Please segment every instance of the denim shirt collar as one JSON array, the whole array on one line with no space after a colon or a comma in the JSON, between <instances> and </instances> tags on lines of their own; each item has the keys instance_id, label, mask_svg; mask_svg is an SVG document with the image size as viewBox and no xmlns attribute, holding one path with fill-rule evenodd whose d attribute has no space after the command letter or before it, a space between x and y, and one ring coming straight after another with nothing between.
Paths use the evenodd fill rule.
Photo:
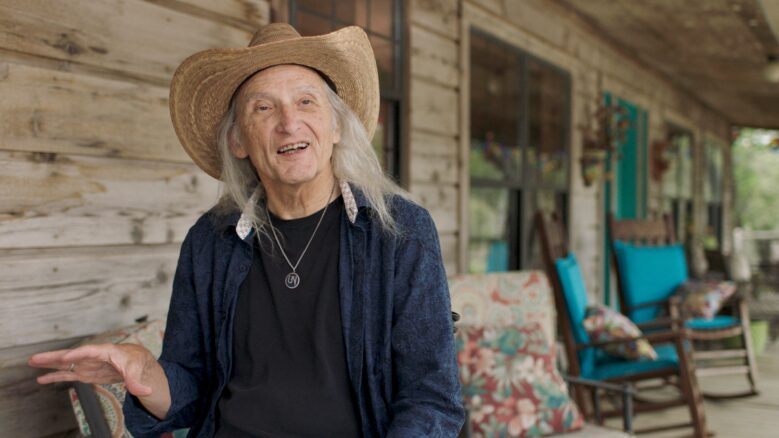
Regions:
<instances>
[{"instance_id":1,"label":"denim shirt collar","mask_svg":"<svg viewBox=\"0 0 779 438\"><path fill-rule=\"evenodd\" d=\"M358 190L353 191L349 183L345 181L339 181L339 185L343 199L346 212L350 223L354 224L357 218L357 214L360 208L368 206L367 200L363 194ZM259 201L260 192L258 188L251 196L246 206L235 223L235 232L241 240L245 240L251 233L253 226L247 215L246 210L252 207Z\"/></svg>"}]
</instances>

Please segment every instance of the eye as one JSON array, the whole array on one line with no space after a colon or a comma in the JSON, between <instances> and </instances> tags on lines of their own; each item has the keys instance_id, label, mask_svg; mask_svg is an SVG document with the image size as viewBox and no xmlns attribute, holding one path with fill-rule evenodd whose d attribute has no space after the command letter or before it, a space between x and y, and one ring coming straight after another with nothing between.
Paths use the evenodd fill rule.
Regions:
<instances>
[{"instance_id":1,"label":"eye","mask_svg":"<svg viewBox=\"0 0 779 438\"><path fill-rule=\"evenodd\" d=\"M306 105L310 105L314 103L313 99L308 98L304 98L301 100L301 104Z\"/></svg>"}]
</instances>

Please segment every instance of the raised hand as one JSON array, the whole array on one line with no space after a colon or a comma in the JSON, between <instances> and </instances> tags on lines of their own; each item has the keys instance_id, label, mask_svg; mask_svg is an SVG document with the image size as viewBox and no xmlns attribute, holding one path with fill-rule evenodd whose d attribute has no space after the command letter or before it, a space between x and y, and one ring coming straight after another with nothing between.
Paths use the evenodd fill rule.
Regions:
<instances>
[{"instance_id":1,"label":"raised hand","mask_svg":"<svg viewBox=\"0 0 779 438\"><path fill-rule=\"evenodd\" d=\"M67 381L80 381L86 383L106 384L124 382L128 392L136 396L150 412L159 418L164 418L170 406L170 396L167 379L162 368L151 353L145 347L135 344L90 344L73 349L52 351L35 354L27 360L30 366L38 368L47 368L57 370L37 377L38 383L44 384Z\"/></svg>"}]
</instances>

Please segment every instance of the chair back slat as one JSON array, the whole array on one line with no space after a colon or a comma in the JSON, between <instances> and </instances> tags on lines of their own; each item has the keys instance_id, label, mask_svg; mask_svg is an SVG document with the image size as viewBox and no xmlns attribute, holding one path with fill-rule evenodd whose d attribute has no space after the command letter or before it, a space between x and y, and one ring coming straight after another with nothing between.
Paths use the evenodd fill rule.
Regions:
<instances>
[{"instance_id":1,"label":"chair back slat","mask_svg":"<svg viewBox=\"0 0 779 438\"><path fill-rule=\"evenodd\" d=\"M552 286L557 314L558 329L563 341L569 368L568 373L575 376L581 375L581 366L577 352L573 328L571 324L571 316L557 271L555 261L568 255L568 249L564 224L556 214L548 215L539 210L534 217L534 228L540 237L543 262L547 275Z\"/></svg>"},{"instance_id":2,"label":"chair back slat","mask_svg":"<svg viewBox=\"0 0 779 438\"><path fill-rule=\"evenodd\" d=\"M630 219L618 220L610 213L609 218L610 231L609 232L611 241L619 240L635 244L654 245L662 245L673 244L676 240L672 221L668 215L657 218L649 219Z\"/></svg>"}]
</instances>

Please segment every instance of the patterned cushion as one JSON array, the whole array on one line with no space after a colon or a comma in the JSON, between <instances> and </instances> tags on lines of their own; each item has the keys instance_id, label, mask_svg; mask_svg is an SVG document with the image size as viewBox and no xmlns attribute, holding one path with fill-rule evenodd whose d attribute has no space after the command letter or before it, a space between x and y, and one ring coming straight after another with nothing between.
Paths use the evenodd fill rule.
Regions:
<instances>
[{"instance_id":1,"label":"patterned cushion","mask_svg":"<svg viewBox=\"0 0 779 438\"><path fill-rule=\"evenodd\" d=\"M480 328L467 327L459 331L457 341L458 359L465 403L470 414L472 437L521 437L538 436L575 430L582 427L583 419L578 409L569 397L565 382L555 369L555 348L537 322L521 326Z\"/></svg>"},{"instance_id":2,"label":"patterned cushion","mask_svg":"<svg viewBox=\"0 0 779 438\"><path fill-rule=\"evenodd\" d=\"M685 316L692 317L700 317L710 320L714 318L723 305L736 291L736 286L734 282L730 281L703 281L691 280L683 283L677 288L676 293L681 299L682 312Z\"/></svg>"},{"instance_id":3,"label":"patterned cushion","mask_svg":"<svg viewBox=\"0 0 779 438\"><path fill-rule=\"evenodd\" d=\"M548 339L555 339L555 316L550 283L542 271L521 271L513 272L463 275L449 278L449 286L453 310L461 314L461 320L457 323L457 327L482 326L507 326L524 325L536 322L542 326Z\"/></svg>"},{"instance_id":4,"label":"patterned cushion","mask_svg":"<svg viewBox=\"0 0 779 438\"><path fill-rule=\"evenodd\" d=\"M593 342L599 342L617 339L638 337L642 335L641 330L625 316L607 307L600 305L594 305L587 308L587 316L583 322L584 327ZM604 346L603 350L610 354L632 360L645 358L651 360L657 359L657 353L648 341L643 338L636 341L614 344Z\"/></svg>"},{"instance_id":5,"label":"patterned cushion","mask_svg":"<svg viewBox=\"0 0 779 438\"><path fill-rule=\"evenodd\" d=\"M156 357L160 356L165 325L165 320L154 320L148 322L104 333L84 341L83 344L116 343L134 343L143 345ZM131 434L125 429L122 408L126 391L123 383L93 385L108 425L112 432L112 437L132 438ZM84 436L90 436L91 432L84 413L77 395L75 389L70 388L69 395L79 427L80 433Z\"/></svg>"}]
</instances>

